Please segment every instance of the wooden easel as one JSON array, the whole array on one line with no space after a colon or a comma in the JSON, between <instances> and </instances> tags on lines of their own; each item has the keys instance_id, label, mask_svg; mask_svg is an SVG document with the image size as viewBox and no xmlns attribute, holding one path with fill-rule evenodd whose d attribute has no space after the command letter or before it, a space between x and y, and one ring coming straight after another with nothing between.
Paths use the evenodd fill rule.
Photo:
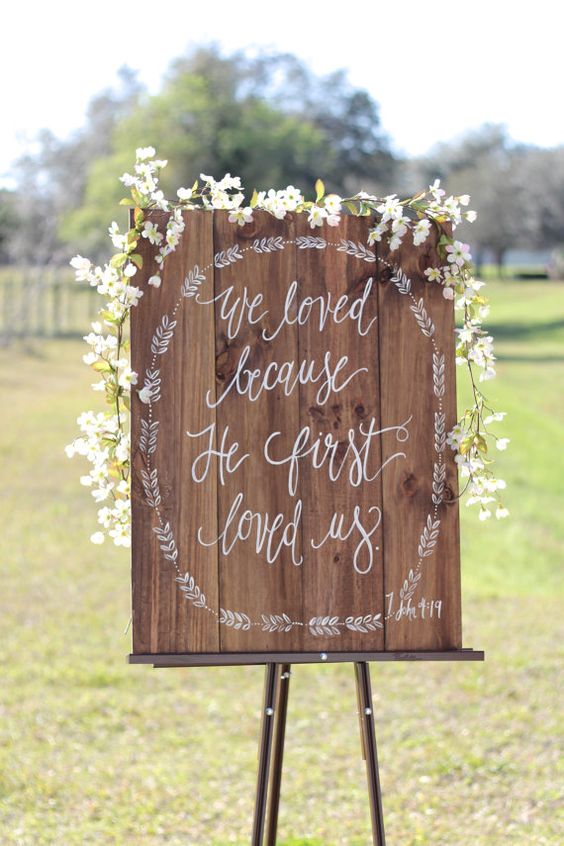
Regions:
<instances>
[{"instance_id":1,"label":"wooden easel","mask_svg":"<svg viewBox=\"0 0 564 846\"><path fill-rule=\"evenodd\" d=\"M268 663L266 667L264 697L259 753L257 788L251 846L276 846L276 840L282 773L285 732L291 672L291 664ZM369 666L367 662L356 662L354 666L363 757L366 762L373 841L374 846L385 846L385 837L375 731Z\"/></svg>"},{"instance_id":2,"label":"wooden easel","mask_svg":"<svg viewBox=\"0 0 564 846\"><path fill-rule=\"evenodd\" d=\"M299 653L252 653L132 654L127 657L130 664L151 664L156 668L250 665L265 665L265 679L259 752L257 785L251 846L276 846L276 840L282 776L284 744L291 669L294 664L321 663L354 663L362 750L366 763L372 830L373 846L385 846L385 837L369 666L368 662L441 661L484 661L484 651L467 648L442 651Z\"/></svg>"}]
</instances>

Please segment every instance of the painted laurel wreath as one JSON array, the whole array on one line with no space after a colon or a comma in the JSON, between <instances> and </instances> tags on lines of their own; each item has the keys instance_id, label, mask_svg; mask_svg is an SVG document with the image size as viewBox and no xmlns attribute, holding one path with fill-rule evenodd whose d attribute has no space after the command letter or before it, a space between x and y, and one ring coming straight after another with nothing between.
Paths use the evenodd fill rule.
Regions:
<instances>
[{"instance_id":1,"label":"painted laurel wreath","mask_svg":"<svg viewBox=\"0 0 564 846\"><path fill-rule=\"evenodd\" d=\"M165 559L177 565L178 548L169 522L163 523L158 511L161 501L157 468L150 468L151 456L156 452L159 422L142 419L139 448L147 457L147 469L141 469L141 479L147 504L157 512L159 523L153 530L159 539L161 551ZM317 637L332 637L340 635L344 629L354 632L367 633L383 628L382 613L370 613L365 615L341 617L329 614L313 616L307 623L308 632ZM286 614L261 614L261 622L255 624L245 612L220 608L218 616L219 623L235 630L246 631L253 625L259 625L265 633L288 632L296 626L303 626L302 621L294 621ZM439 536L440 520L429 514L419 540L418 549L418 569L410 570L399 591L400 602L407 603L412 599L421 578L421 562L433 554ZM446 442L445 415L439 404L440 411L434 413L434 441L438 459L433 466L432 501L436 509L443 499L446 476L443 454ZM425 308L423 299L415 300L411 292L411 281L400 268L394 267L391 279L400 294L409 296L413 302L410 308L421 331L427 338L432 338L435 327ZM164 315L153 336L151 348L154 357L166 354L173 337L176 321ZM194 606L216 613L206 604L206 598L190 572L176 578L179 588ZM433 359L433 390L440 403L445 391L445 357L434 346ZM188 298L194 296L207 277L196 264L185 278L181 287L181 297ZM368 262L375 262L375 254L362 244L343 239L335 247L339 251ZM150 396L150 406L159 401L161 396L160 370L154 366L146 370L143 387ZM286 243L282 237L255 239L248 249L258 254L270 253L284 249ZM214 255L213 265L217 268L226 267L244 258L237 244ZM325 249L329 243L321 236L298 236L294 242L299 249Z\"/></svg>"}]
</instances>

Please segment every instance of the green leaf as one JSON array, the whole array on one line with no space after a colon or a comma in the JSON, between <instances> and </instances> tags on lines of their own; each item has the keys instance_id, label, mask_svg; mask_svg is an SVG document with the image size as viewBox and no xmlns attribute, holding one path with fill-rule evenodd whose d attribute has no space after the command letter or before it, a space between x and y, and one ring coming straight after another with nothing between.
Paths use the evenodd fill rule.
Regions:
<instances>
[{"instance_id":1,"label":"green leaf","mask_svg":"<svg viewBox=\"0 0 564 846\"><path fill-rule=\"evenodd\" d=\"M108 402L113 403L116 399L118 387L114 381L108 381L105 388L106 398Z\"/></svg>"},{"instance_id":2,"label":"green leaf","mask_svg":"<svg viewBox=\"0 0 564 846\"><path fill-rule=\"evenodd\" d=\"M129 395L125 394L123 394L122 398L124 405L129 412L130 409L130 399Z\"/></svg>"},{"instance_id":3,"label":"green leaf","mask_svg":"<svg viewBox=\"0 0 564 846\"><path fill-rule=\"evenodd\" d=\"M136 227L140 227L144 220L144 214L142 210L138 208L137 207L134 213L134 220Z\"/></svg>"},{"instance_id":4,"label":"green leaf","mask_svg":"<svg viewBox=\"0 0 564 846\"><path fill-rule=\"evenodd\" d=\"M137 253L130 255L130 258L133 263L139 268L137 269L142 269L143 265L143 259L141 255Z\"/></svg>"},{"instance_id":5,"label":"green leaf","mask_svg":"<svg viewBox=\"0 0 564 846\"><path fill-rule=\"evenodd\" d=\"M460 444L459 451L461 455L467 454L472 446L473 442L473 437L470 436L462 440Z\"/></svg>"},{"instance_id":6,"label":"green leaf","mask_svg":"<svg viewBox=\"0 0 564 846\"><path fill-rule=\"evenodd\" d=\"M487 448L488 450L487 444L483 436L477 433L474 437L474 443L478 450L483 453L487 453Z\"/></svg>"},{"instance_id":7,"label":"green leaf","mask_svg":"<svg viewBox=\"0 0 564 846\"><path fill-rule=\"evenodd\" d=\"M103 373L106 372L110 372L112 369L111 365L106 360L102 360L94 363L91 367L97 372Z\"/></svg>"},{"instance_id":8,"label":"green leaf","mask_svg":"<svg viewBox=\"0 0 564 846\"><path fill-rule=\"evenodd\" d=\"M316 196L316 202L319 202L323 197L325 193L325 187L323 182L321 179L317 179L315 184Z\"/></svg>"},{"instance_id":9,"label":"green leaf","mask_svg":"<svg viewBox=\"0 0 564 846\"><path fill-rule=\"evenodd\" d=\"M120 200L119 203L120 206L128 206L132 207L135 205L133 200L134 199L125 197Z\"/></svg>"},{"instance_id":10,"label":"green leaf","mask_svg":"<svg viewBox=\"0 0 564 846\"><path fill-rule=\"evenodd\" d=\"M258 192L254 188L253 193L250 202L250 206L251 208L255 208L257 204L258 200Z\"/></svg>"},{"instance_id":11,"label":"green leaf","mask_svg":"<svg viewBox=\"0 0 564 846\"><path fill-rule=\"evenodd\" d=\"M115 268L118 268L124 265L128 257L126 253L117 253L110 259L110 265Z\"/></svg>"}]
</instances>

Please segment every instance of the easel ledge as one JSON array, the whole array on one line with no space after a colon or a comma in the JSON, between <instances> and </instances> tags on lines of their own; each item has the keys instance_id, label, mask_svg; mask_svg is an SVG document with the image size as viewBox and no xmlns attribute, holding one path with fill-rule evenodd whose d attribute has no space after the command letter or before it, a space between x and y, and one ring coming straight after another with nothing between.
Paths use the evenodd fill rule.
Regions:
<instances>
[{"instance_id":1,"label":"easel ledge","mask_svg":"<svg viewBox=\"0 0 564 846\"><path fill-rule=\"evenodd\" d=\"M484 651L470 648L439 651L349 652L307 652L287 653L283 652L261 653L181 653L129 654L126 659L129 664L152 664L154 668L165 668L199 666L207 667L212 666L262 665L273 663L282 664L336 663L381 662L416 661L484 661L485 655Z\"/></svg>"}]
</instances>

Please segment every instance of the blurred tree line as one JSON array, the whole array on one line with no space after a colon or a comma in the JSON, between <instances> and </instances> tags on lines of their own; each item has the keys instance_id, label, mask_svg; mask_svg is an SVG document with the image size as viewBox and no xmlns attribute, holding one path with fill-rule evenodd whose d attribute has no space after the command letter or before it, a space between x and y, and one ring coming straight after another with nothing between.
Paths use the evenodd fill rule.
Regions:
<instances>
[{"instance_id":1,"label":"blurred tree line","mask_svg":"<svg viewBox=\"0 0 564 846\"><path fill-rule=\"evenodd\" d=\"M530 249L556 246L564 242L564 147L548 150L514 143L501 126L485 126L452 143L440 145L425 158L409 161L396 156L380 122L378 104L366 91L352 86L342 70L320 78L292 54L257 54L253 56L239 52L226 57L209 45L173 62L158 94L149 95L130 69L122 69L116 86L92 99L82 129L63 141L47 130L41 133L33 150L16 162L16 191L0 191L0 261L39 265L65 263L76 250L102 261L108 252L107 226L120 212L116 205L123 191L116 177L131 167L136 146L152 145L170 162L163 179L164 192L172 196L178 186L191 184L201 171L219 177L227 172L240 175L247 190L296 185L307 191L321 175L329 190L346 195L362 189L378 194L417 191L439 176L449 192L470 193L479 217L468 234L479 257L488 249L501 265L507 249L517 246Z\"/></svg>"}]
</instances>

